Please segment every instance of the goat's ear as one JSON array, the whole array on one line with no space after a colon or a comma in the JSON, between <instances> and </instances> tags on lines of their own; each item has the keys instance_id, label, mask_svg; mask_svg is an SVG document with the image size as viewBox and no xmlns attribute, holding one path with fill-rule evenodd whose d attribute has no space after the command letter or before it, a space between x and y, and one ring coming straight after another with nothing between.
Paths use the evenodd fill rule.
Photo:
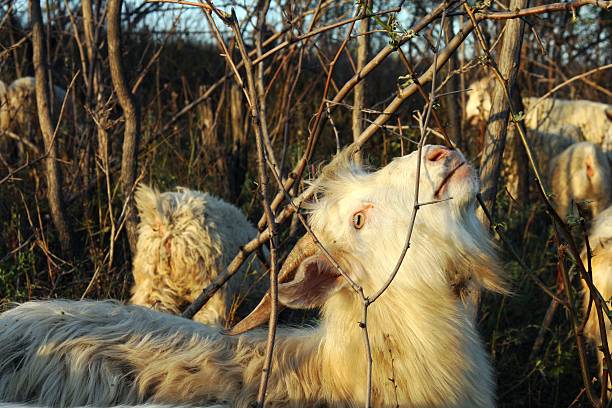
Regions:
<instances>
[{"instance_id":1,"label":"goat's ear","mask_svg":"<svg viewBox=\"0 0 612 408\"><path fill-rule=\"evenodd\" d=\"M150 187L146 185L141 183L136 190L134 196L135 203L141 218L145 218L149 215L157 214L157 199L159 195L157 191Z\"/></svg>"},{"instance_id":2,"label":"goat's ear","mask_svg":"<svg viewBox=\"0 0 612 408\"><path fill-rule=\"evenodd\" d=\"M284 265L289 265L289 272L279 274L279 283L278 287L279 297L279 309L286 307L297 309L305 309L312 308L322 305L328 297L337 291L343 284L342 277L324 255L318 254L307 256L301 263L296 259L288 259ZM250 314L226 332L226 334L233 335L241 334L258 326L268 321L271 307L271 301L269 291ZM304 252L298 249L299 253Z\"/></svg>"},{"instance_id":3,"label":"goat's ear","mask_svg":"<svg viewBox=\"0 0 612 408\"><path fill-rule=\"evenodd\" d=\"M585 168L586 174L589 179L591 179L594 177L595 173L593 162L594 162L593 156L589 153L585 160Z\"/></svg>"},{"instance_id":4,"label":"goat's ear","mask_svg":"<svg viewBox=\"0 0 612 408\"><path fill-rule=\"evenodd\" d=\"M338 271L323 254L318 254L306 258L300 265L293 279L285 283L279 284L278 291L279 303L287 307L295 309L308 309L318 307L324 304L328 297L341 288L343 282L343 278Z\"/></svg>"},{"instance_id":5,"label":"goat's ear","mask_svg":"<svg viewBox=\"0 0 612 408\"><path fill-rule=\"evenodd\" d=\"M165 224L164 219L163 202L159 191L144 184L140 184L135 193L134 196L136 206L141 223L150 226L157 232Z\"/></svg>"}]
</instances>

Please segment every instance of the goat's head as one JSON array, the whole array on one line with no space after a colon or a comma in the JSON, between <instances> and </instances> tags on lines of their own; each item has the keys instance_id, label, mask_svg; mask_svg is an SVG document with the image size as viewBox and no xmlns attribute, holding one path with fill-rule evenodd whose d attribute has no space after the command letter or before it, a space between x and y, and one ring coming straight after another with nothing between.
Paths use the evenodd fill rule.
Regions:
<instances>
[{"instance_id":1,"label":"goat's head","mask_svg":"<svg viewBox=\"0 0 612 408\"><path fill-rule=\"evenodd\" d=\"M419 182L418 203L429 203L419 207L411 240L411 247L392 285L395 289L408 290L425 281L427 285L451 286L458 270L463 275L462 279L471 280L491 289L502 290L503 284L491 267L495 262L490 240L475 216L475 197L480 183L475 172L460 152L440 146L427 145L422 148L420 174L417 178L418 152L396 159L384 168L370 174L349 161L350 152L343 152L324 170L319 187L320 195L311 206L310 226L326 250L352 280L362 287L366 295L370 295L384 285L399 258L407 235L415 205L415 185ZM337 293L351 291L351 285L310 236L306 235L298 243L287 259L279 275L279 303L292 308L311 308L321 306ZM251 315L237 325L230 333L235 334L245 331L267 320L270 300L268 294Z\"/></svg>"},{"instance_id":2,"label":"goat's head","mask_svg":"<svg viewBox=\"0 0 612 408\"><path fill-rule=\"evenodd\" d=\"M196 275L203 265L210 265L213 260L219 257L221 248L217 248L212 243L204 221L205 215L206 197L201 193L179 187L177 191L161 193L145 185L140 185L135 194L135 199L141 221L139 225L139 235L137 252L136 256L139 262L159 269L152 273L159 275L172 275L174 280L187 279L192 275Z\"/></svg>"}]
</instances>

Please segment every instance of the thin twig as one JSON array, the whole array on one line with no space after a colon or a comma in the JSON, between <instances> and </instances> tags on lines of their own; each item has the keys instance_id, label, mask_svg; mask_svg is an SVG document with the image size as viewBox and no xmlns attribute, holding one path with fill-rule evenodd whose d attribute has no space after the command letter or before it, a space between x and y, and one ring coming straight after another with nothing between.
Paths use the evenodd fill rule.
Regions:
<instances>
[{"instance_id":1,"label":"thin twig","mask_svg":"<svg viewBox=\"0 0 612 408\"><path fill-rule=\"evenodd\" d=\"M264 130L266 118L264 113L261 109L261 103L264 98L263 73L263 67L261 67L256 81L253 71L253 65L245 46L235 13L233 11L228 21L236 39L236 43L241 55L247 79L247 89L245 86L218 30L208 11L204 10L210 25L215 31L219 45L223 48L227 62L231 67L237 81L242 87L248 103L256 138L259 184L259 190L262 200L270 237L270 295L272 302L266 351L257 400L258 407L264 407L265 397L269 377L272 367L272 360L278 311L278 276L277 260L278 236L274 213L270 205L268 193L268 178L265 164L269 162L266 156L266 151L271 152L271 147L266 149L265 143L270 141L264 137ZM260 55L262 51L262 34L269 2L266 2L259 11L259 35L257 41L257 51Z\"/></svg>"},{"instance_id":2,"label":"thin twig","mask_svg":"<svg viewBox=\"0 0 612 408\"><path fill-rule=\"evenodd\" d=\"M577 80L588 76L592 74L612 68L612 64L608 64L603 66L597 67L568 79L554 87L549 91L539 98L534 104L530 104L528 108L528 112L532 110L547 98L560 89Z\"/></svg>"},{"instance_id":3,"label":"thin twig","mask_svg":"<svg viewBox=\"0 0 612 408\"><path fill-rule=\"evenodd\" d=\"M202 8L203 9L209 12L210 12L214 9L212 7L205 3L199 3L181 0L145 0L145 2L150 3L167 3L183 5Z\"/></svg>"}]
</instances>

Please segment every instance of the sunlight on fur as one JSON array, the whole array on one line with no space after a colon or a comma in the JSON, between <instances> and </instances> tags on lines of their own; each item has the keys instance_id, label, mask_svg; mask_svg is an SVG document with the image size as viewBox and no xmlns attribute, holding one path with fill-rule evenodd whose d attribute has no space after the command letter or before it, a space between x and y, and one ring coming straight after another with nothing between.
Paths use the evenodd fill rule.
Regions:
<instances>
[{"instance_id":1,"label":"sunlight on fur","mask_svg":"<svg viewBox=\"0 0 612 408\"><path fill-rule=\"evenodd\" d=\"M0 315L0 401L29 402L47 406L109 405L142 403L247 406L256 399L266 345L266 332L257 329L239 336L227 336L215 328L137 306L125 306L112 302L53 301L26 303ZM411 246L396 278L385 293L370 307L368 325L373 358L373 407L491 407L495 405L495 380L491 364L461 292L479 289L505 292L505 286L491 238L475 217L475 196L480 186L475 172L460 153L438 146L424 146L419 201L444 200L419 209ZM268 407L328 406L333 407L362 406L366 398L366 357L360 321L362 308L360 299L319 251L306 256L292 255L293 278L278 287L282 305L292 308L320 308L320 323L314 327L282 328L278 331L266 403ZM417 166L417 152L398 158L382 169L370 174L351 162L347 152L343 152L325 169L317 200L311 204L310 224L316 235L348 274L370 294L379 289L392 271L403 245L414 201L413 193ZM355 228L355 213L363 215Z\"/></svg>"}]
</instances>

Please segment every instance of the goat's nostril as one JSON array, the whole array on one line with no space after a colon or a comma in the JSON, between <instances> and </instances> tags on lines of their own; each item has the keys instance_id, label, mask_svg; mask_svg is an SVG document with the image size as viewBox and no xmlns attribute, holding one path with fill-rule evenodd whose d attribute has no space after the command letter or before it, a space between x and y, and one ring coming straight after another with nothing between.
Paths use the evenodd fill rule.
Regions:
<instances>
[{"instance_id":1,"label":"goat's nostril","mask_svg":"<svg viewBox=\"0 0 612 408\"><path fill-rule=\"evenodd\" d=\"M434 161L434 162L444 158L449 155L450 150L444 147L438 147L429 151L427 155L427 160L430 161Z\"/></svg>"}]
</instances>

